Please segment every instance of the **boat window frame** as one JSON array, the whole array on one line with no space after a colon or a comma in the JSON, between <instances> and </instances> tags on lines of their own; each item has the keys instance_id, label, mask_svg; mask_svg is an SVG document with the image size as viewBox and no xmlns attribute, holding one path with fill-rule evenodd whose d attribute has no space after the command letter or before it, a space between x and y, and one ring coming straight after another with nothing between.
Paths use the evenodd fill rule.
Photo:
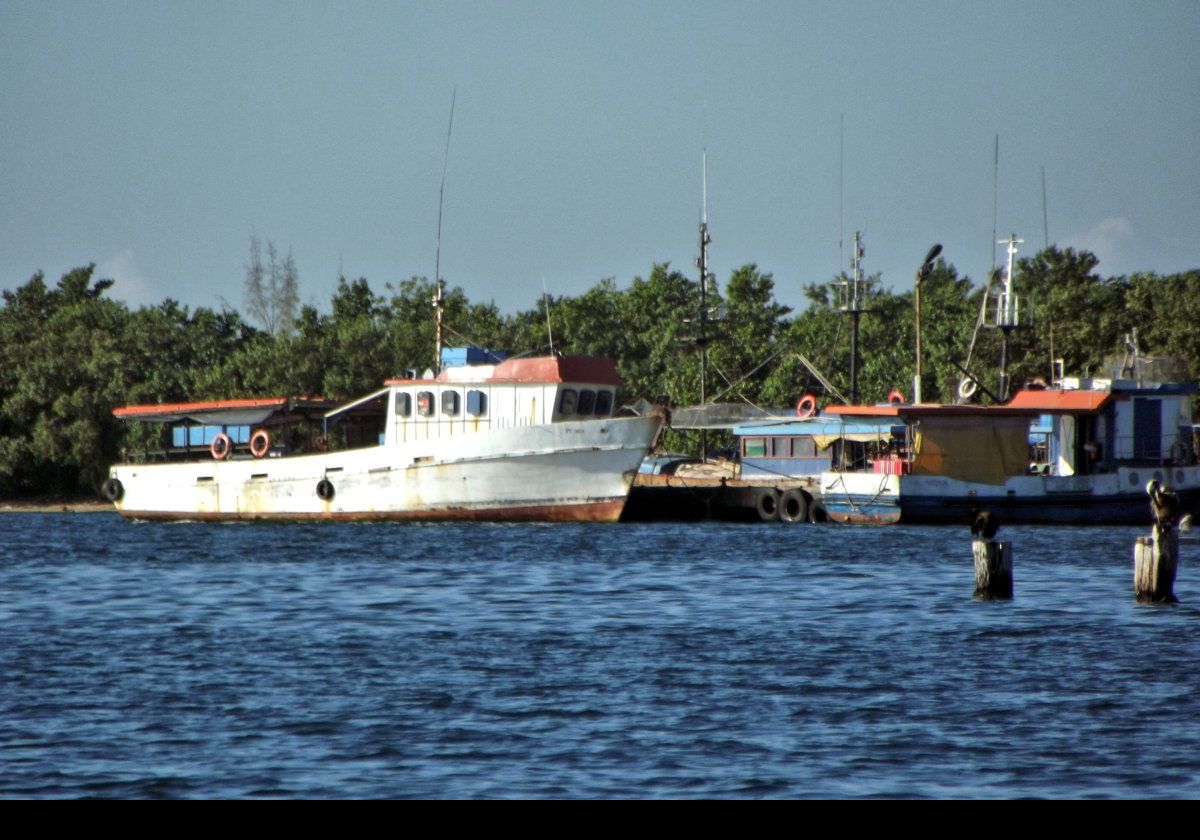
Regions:
<instances>
[{"instance_id":1,"label":"boat window frame","mask_svg":"<svg viewBox=\"0 0 1200 840\"><path fill-rule=\"evenodd\" d=\"M417 392L416 399L416 415L427 420L434 416L436 409L436 396L433 391L423 390ZM424 400L424 407L422 404Z\"/></svg>"},{"instance_id":2,"label":"boat window frame","mask_svg":"<svg viewBox=\"0 0 1200 840\"><path fill-rule=\"evenodd\" d=\"M439 403L441 412L444 416L451 417L458 417L461 412L461 393L456 389L445 389L441 391Z\"/></svg>"},{"instance_id":3,"label":"boat window frame","mask_svg":"<svg viewBox=\"0 0 1200 840\"><path fill-rule=\"evenodd\" d=\"M578 397L577 391L572 388L563 388L560 393L558 404L558 410L561 415L566 416L572 416L576 414L576 409ZM570 405L568 408L568 397L570 400Z\"/></svg>"},{"instance_id":4,"label":"boat window frame","mask_svg":"<svg viewBox=\"0 0 1200 840\"><path fill-rule=\"evenodd\" d=\"M596 416L606 417L612 414L614 402L614 392L609 389L598 389L596 397L596 403L594 411Z\"/></svg>"}]
</instances>

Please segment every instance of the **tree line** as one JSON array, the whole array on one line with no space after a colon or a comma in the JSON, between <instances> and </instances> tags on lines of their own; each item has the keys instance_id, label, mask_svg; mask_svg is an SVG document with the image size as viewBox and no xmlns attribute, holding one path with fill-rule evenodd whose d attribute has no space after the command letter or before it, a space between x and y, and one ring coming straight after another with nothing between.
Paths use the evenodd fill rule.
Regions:
<instances>
[{"instance_id":1,"label":"tree line","mask_svg":"<svg viewBox=\"0 0 1200 840\"><path fill-rule=\"evenodd\" d=\"M94 264L72 270L51 287L40 272L14 291L3 291L0 324L0 497L93 494L123 451L151 447L154 430L116 420L111 411L120 405L260 396L321 396L338 400L364 395L404 369L434 368L434 283L420 276L374 290L366 278L339 280L328 311L296 304L296 267L269 247L266 266L255 241L247 278L247 312L186 307L173 300L133 309L107 296L113 281L96 278ZM459 287L445 291L443 319L447 344L470 344L518 353L548 353L547 308L556 353L613 357L625 383L618 400L641 398L675 407L697 403L700 395L699 281L660 263L624 288L605 278L582 295L551 297L514 314L503 314L493 303L472 303ZM1200 375L1200 269L1171 275L1100 276L1092 253L1053 247L1018 261L1013 282L1022 299L1023 328L1013 332L1009 357L1013 382L1050 378L1052 358L1061 358L1067 374L1106 375L1105 358L1120 353L1135 328L1142 352L1182 357L1190 381ZM751 263L734 271L722 284L709 279L708 398L766 406L792 406L809 391L824 403L832 400L798 356L806 356L840 391L849 394L849 320L840 311L832 283L807 286L805 309L795 313L776 300L774 278ZM953 402L987 286L939 259L921 286L924 401ZM890 291L875 276L867 279L859 343L859 392L861 402L881 401L895 388L912 397L915 328L912 290ZM970 367L988 387L995 383L1000 330L978 329ZM677 435L669 445L686 449L695 442Z\"/></svg>"}]
</instances>

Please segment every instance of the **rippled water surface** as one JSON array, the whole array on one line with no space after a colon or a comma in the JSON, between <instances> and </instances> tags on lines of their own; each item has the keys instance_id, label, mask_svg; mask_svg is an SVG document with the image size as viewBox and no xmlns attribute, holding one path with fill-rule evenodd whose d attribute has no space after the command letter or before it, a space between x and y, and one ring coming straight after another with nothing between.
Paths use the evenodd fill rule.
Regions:
<instances>
[{"instance_id":1,"label":"rippled water surface","mask_svg":"<svg viewBox=\"0 0 1200 840\"><path fill-rule=\"evenodd\" d=\"M969 534L963 529L726 525L259 525L133 524L109 514L0 515L0 797L1198 797L1200 789L1200 542L1183 541L1177 607L1136 605L1132 595L1132 545L1140 529L1009 528L1000 535L1014 541L1016 596L1012 602L974 602Z\"/></svg>"}]
</instances>

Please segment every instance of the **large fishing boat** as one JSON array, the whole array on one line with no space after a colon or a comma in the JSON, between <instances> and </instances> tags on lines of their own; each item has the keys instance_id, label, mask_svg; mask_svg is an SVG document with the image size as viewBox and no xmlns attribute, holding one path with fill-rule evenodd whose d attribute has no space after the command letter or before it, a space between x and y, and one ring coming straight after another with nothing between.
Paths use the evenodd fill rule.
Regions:
<instances>
[{"instance_id":1,"label":"large fishing boat","mask_svg":"<svg viewBox=\"0 0 1200 840\"><path fill-rule=\"evenodd\" d=\"M508 359L474 348L446 348L441 373L419 377L412 370L359 400L335 406L324 401L282 399L129 406L113 411L118 418L162 425L162 448L137 461L113 466L103 492L126 518L158 520L318 519L614 521L619 518L640 462L652 446L663 422L661 415L613 417L615 393L621 382L612 361L603 358L558 356Z\"/></svg>"},{"instance_id":2,"label":"large fishing boat","mask_svg":"<svg viewBox=\"0 0 1200 840\"><path fill-rule=\"evenodd\" d=\"M1130 380L1065 378L1054 388L1023 389L1003 406L900 404L830 407L826 441L834 449L830 467L821 474L821 495L829 516L837 522L860 524L911 522L966 524L973 509L989 509L1006 522L1086 524L1150 523L1146 485L1153 480L1177 493L1183 511L1194 512L1200 504L1200 475L1190 403L1198 388L1190 385L1140 385Z\"/></svg>"}]
</instances>

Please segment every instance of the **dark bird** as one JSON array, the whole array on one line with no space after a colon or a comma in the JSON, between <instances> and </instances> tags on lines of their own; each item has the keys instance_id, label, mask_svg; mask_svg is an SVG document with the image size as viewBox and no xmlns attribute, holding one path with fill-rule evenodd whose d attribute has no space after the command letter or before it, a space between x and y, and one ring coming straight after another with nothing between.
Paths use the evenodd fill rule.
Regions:
<instances>
[{"instance_id":1,"label":"dark bird","mask_svg":"<svg viewBox=\"0 0 1200 840\"><path fill-rule=\"evenodd\" d=\"M1150 499L1151 512L1156 526L1161 529L1167 529L1175 527L1178 523L1180 510L1178 495L1166 488L1162 487L1157 480L1152 479L1146 486L1146 491Z\"/></svg>"},{"instance_id":2,"label":"dark bird","mask_svg":"<svg viewBox=\"0 0 1200 840\"><path fill-rule=\"evenodd\" d=\"M972 537L978 539L993 540L997 533L1000 525L999 518L990 511L982 511L973 508L970 515L970 522Z\"/></svg>"}]
</instances>

